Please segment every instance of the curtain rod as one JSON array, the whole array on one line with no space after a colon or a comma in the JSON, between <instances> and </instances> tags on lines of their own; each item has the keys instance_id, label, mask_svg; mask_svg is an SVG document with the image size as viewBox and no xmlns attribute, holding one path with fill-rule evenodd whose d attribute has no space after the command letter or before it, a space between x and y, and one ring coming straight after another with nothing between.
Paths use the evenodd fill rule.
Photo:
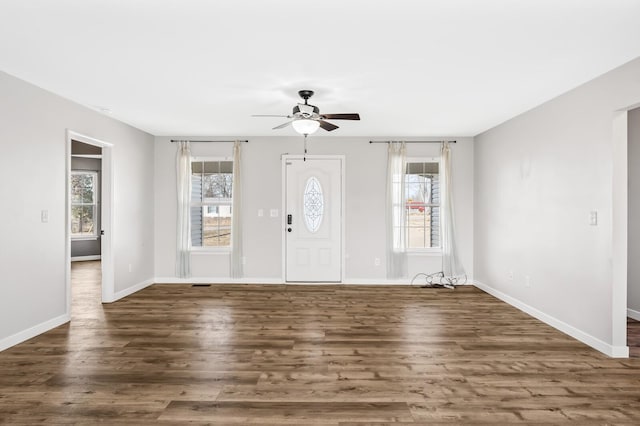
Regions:
<instances>
[{"instance_id":1,"label":"curtain rod","mask_svg":"<svg viewBox=\"0 0 640 426\"><path fill-rule=\"evenodd\" d=\"M184 141L191 142L203 142L207 143L226 142L230 142L232 143L237 141L235 140L186 140ZM178 142L182 142L183 140L173 140L169 141L173 143ZM242 142L247 143L250 141L246 140L237 140L238 142Z\"/></svg>"},{"instance_id":2,"label":"curtain rod","mask_svg":"<svg viewBox=\"0 0 640 426\"><path fill-rule=\"evenodd\" d=\"M440 140L438 141L369 141L369 143L387 143L396 142L413 143L441 143L445 142L452 143L456 143L456 141L455 140L449 141Z\"/></svg>"}]
</instances>

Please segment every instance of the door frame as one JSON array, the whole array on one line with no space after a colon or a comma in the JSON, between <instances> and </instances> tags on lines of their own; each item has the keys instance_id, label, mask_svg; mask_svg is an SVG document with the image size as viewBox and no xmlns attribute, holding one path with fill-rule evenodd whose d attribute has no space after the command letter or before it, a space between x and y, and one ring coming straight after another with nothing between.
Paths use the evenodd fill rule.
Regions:
<instances>
[{"instance_id":1,"label":"door frame","mask_svg":"<svg viewBox=\"0 0 640 426\"><path fill-rule=\"evenodd\" d=\"M66 302L67 314L71 315L71 193L70 182L71 170L72 140L102 148L101 190L100 195L101 207L101 230L104 230L104 235L101 235L101 283L102 303L109 303L115 300L114 264L113 259L113 243L112 238L114 217L112 208L114 204L113 180L113 144L67 129L66 134L66 180L65 185L66 189L65 234L65 264Z\"/></svg>"},{"instance_id":2,"label":"door frame","mask_svg":"<svg viewBox=\"0 0 640 426\"><path fill-rule=\"evenodd\" d=\"M282 193L281 220L281 238L282 274L281 278L283 283L287 284L316 285L320 283L314 282L290 282L286 281L286 269L287 265L286 252L286 192L287 188L286 173L286 162L289 160L299 160L304 161L305 159L316 160L340 160L340 169L341 177L340 188L341 194L340 223L341 227L340 238L340 279L337 283L343 283L345 278L346 259L345 252L345 244L346 240L345 235L345 169L345 155L295 155L283 154L281 157L281 165L282 171L281 175L282 183L281 195Z\"/></svg>"}]
</instances>

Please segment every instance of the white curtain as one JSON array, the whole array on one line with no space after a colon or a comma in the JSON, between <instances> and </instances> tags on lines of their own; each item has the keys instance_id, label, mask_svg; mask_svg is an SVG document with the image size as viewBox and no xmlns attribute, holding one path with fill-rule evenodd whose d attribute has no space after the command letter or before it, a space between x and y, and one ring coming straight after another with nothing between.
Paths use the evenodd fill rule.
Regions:
<instances>
[{"instance_id":1,"label":"white curtain","mask_svg":"<svg viewBox=\"0 0 640 426\"><path fill-rule=\"evenodd\" d=\"M403 278L407 276L406 238L405 227L406 214L405 197L405 169L406 165L405 152L405 146L404 142L390 142L388 146L388 154L386 200L387 268L387 278L392 279Z\"/></svg>"},{"instance_id":2,"label":"white curtain","mask_svg":"<svg viewBox=\"0 0 640 426\"><path fill-rule=\"evenodd\" d=\"M177 184L177 238L176 261L176 276L182 278L187 278L191 276L191 238L190 215L191 187L191 160L190 145L188 141L179 141L178 146L176 160Z\"/></svg>"},{"instance_id":3,"label":"white curtain","mask_svg":"<svg viewBox=\"0 0 640 426\"><path fill-rule=\"evenodd\" d=\"M441 150L442 179L441 184L441 211L442 221L441 225L442 235L442 258L444 279L450 281L465 275L465 270L458 256L455 238L454 211L452 197L451 151L448 142L443 142Z\"/></svg>"},{"instance_id":4,"label":"white curtain","mask_svg":"<svg viewBox=\"0 0 640 426\"><path fill-rule=\"evenodd\" d=\"M241 171L241 142L235 141L233 151L233 171L232 194L231 247L232 249L230 262L231 278L240 278L243 276L242 253L242 228L241 217L242 209L241 204L242 194Z\"/></svg>"}]
</instances>

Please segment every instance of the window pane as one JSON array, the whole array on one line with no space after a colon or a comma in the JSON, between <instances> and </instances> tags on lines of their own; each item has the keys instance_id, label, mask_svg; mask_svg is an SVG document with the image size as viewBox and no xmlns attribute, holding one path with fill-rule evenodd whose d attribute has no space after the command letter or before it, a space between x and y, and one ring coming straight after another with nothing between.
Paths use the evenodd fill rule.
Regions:
<instances>
[{"instance_id":1,"label":"window pane","mask_svg":"<svg viewBox=\"0 0 640 426\"><path fill-rule=\"evenodd\" d=\"M200 175L203 171L203 162L201 161L192 161L191 166L193 176L194 175Z\"/></svg>"},{"instance_id":2,"label":"window pane","mask_svg":"<svg viewBox=\"0 0 640 426\"><path fill-rule=\"evenodd\" d=\"M203 199L212 198L232 198L232 174L217 174L205 174L203 177Z\"/></svg>"},{"instance_id":3,"label":"window pane","mask_svg":"<svg viewBox=\"0 0 640 426\"><path fill-rule=\"evenodd\" d=\"M231 161L221 161L220 164L220 173L227 174L231 175L233 172L233 162Z\"/></svg>"},{"instance_id":4,"label":"window pane","mask_svg":"<svg viewBox=\"0 0 640 426\"><path fill-rule=\"evenodd\" d=\"M83 190L83 203L88 204L93 204L94 202L94 182L93 175L86 175L85 178L85 184Z\"/></svg>"},{"instance_id":5,"label":"window pane","mask_svg":"<svg viewBox=\"0 0 640 426\"><path fill-rule=\"evenodd\" d=\"M71 232L73 236L80 236L95 235L95 218L96 206L71 206Z\"/></svg>"},{"instance_id":6,"label":"window pane","mask_svg":"<svg viewBox=\"0 0 640 426\"><path fill-rule=\"evenodd\" d=\"M82 224L81 233L86 234L93 235L95 229L94 210L95 210L94 206L81 206L82 212Z\"/></svg>"},{"instance_id":7,"label":"window pane","mask_svg":"<svg viewBox=\"0 0 640 426\"><path fill-rule=\"evenodd\" d=\"M94 179L95 175L89 174L75 173L71 175L71 203L79 203L92 204L94 201L94 191L95 183Z\"/></svg>"},{"instance_id":8,"label":"window pane","mask_svg":"<svg viewBox=\"0 0 640 426\"><path fill-rule=\"evenodd\" d=\"M314 175L307 180L303 195L303 214L306 227L309 232L313 233L317 232L322 222L324 211L324 196L320 182Z\"/></svg>"},{"instance_id":9,"label":"window pane","mask_svg":"<svg viewBox=\"0 0 640 426\"><path fill-rule=\"evenodd\" d=\"M82 217L82 207L80 206L72 206L71 209L71 233L74 234L78 234L80 233Z\"/></svg>"},{"instance_id":10,"label":"window pane","mask_svg":"<svg viewBox=\"0 0 640 426\"><path fill-rule=\"evenodd\" d=\"M211 206L195 207L191 208L191 238L193 247L226 247L230 246L231 222L231 205L221 205L219 206Z\"/></svg>"},{"instance_id":11,"label":"window pane","mask_svg":"<svg viewBox=\"0 0 640 426\"><path fill-rule=\"evenodd\" d=\"M425 241L426 229L423 227L408 227L408 236L407 240L408 248L425 248Z\"/></svg>"},{"instance_id":12,"label":"window pane","mask_svg":"<svg viewBox=\"0 0 640 426\"><path fill-rule=\"evenodd\" d=\"M73 174L71 176L71 203L78 203L82 202L82 182L81 175Z\"/></svg>"},{"instance_id":13,"label":"window pane","mask_svg":"<svg viewBox=\"0 0 640 426\"><path fill-rule=\"evenodd\" d=\"M231 224L231 206L227 205L223 205L219 206L209 206L203 207L204 214L203 215L204 220L203 233L203 246L214 247L219 247L230 246Z\"/></svg>"}]
</instances>

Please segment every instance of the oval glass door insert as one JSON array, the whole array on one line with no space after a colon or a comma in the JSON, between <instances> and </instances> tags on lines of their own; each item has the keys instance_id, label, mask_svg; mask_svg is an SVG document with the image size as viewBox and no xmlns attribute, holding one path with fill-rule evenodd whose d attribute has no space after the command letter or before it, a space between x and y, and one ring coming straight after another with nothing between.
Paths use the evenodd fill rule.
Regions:
<instances>
[{"instance_id":1,"label":"oval glass door insert","mask_svg":"<svg viewBox=\"0 0 640 426\"><path fill-rule=\"evenodd\" d=\"M317 232L322 222L324 210L324 199L321 185L318 179L312 176L308 179L304 189L303 200L303 212L306 228L312 233Z\"/></svg>"}]
</instances>

